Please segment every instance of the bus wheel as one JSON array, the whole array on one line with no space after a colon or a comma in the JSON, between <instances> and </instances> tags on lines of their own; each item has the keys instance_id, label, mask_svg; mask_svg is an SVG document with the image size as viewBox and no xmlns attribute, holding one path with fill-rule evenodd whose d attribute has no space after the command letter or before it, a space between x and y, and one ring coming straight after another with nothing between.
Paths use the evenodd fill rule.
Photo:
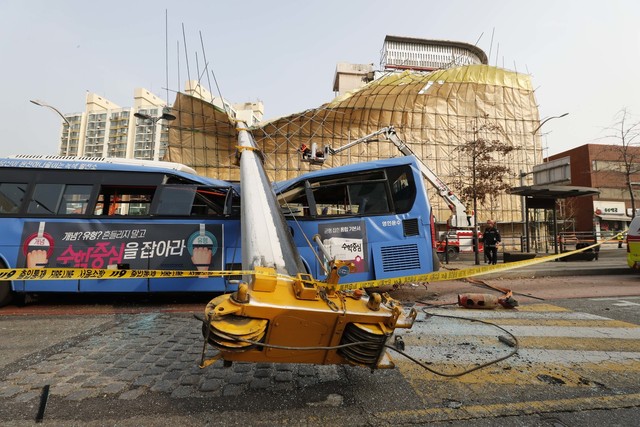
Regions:
<instances>
[{"instance_id":1,"label":"bus wheel","mask_svg":"<svg viewBox=\"0 0 640 427\"><path fill-rule=\"evenodd\" d=\"M459 251L452 247L449 247L448 250L448 256L449 260L457 260L459 256Z\"/></svg>"},{"instance_id":2,"label":"bus wheel","mask_svg":"<svg viewBox=\"0 0 640 427\"><path fill-rule=\"evenodd\" d=\"M9 281L0 281L0 307L4 306L10 303L12 299L13 295L11 288L11 282Z\"/></svg>"}]
</instances>

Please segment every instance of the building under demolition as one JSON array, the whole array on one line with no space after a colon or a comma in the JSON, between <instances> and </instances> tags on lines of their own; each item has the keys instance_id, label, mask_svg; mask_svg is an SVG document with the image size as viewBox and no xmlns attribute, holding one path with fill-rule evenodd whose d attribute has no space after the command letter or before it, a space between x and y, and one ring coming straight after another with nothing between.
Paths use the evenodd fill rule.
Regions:
<instances>
[{"instance_id":1,"label":"building under demolition","mask_svg":"<svg viewBox=\"0 0 640 427\"><path fill-rule=\"evenodd\" d=\"M508 165L513 173L505 179L514 186L522 185L519 172L530 172L533 165L542 161L541 142L535 131L540 124L538 111L530 76L483 64L473 64L428 72L405 71L384 73L376 79L321 106L253 126L251 130L263 153L266 169L272 180L283 180L320 167L330 167L402 155L387 140L361 144L330 157L320 166L303 161L299 149L303 144L321 149L329 146L337 148L386 126L394 126L399 137L445 182L451 187L469 175L472 159L460 150L461 144L483 138L500 141L517 148L504 158L495 158L495 162ZM171 123L166 160L183 163L195 168L199 173L226 180L238 180L239 173L234 161L236 154L236 122L221 109L197 97L179 93L172 108L178 119ZM478 205L478 221L494 218L500 222L514 224L513 232L521 232L522 217L521 198L504 193L486 200L486 205ZM444 223L451 213L444 202L433 191L430 196L438 223Z\"/></svg>"}]
</instances>

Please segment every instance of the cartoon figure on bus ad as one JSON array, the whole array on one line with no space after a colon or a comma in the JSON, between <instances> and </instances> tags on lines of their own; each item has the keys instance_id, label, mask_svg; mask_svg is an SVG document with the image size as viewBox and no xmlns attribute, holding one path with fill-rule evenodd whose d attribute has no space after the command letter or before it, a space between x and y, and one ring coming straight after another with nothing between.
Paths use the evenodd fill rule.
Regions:
<instances>
[{"instance_id":1,"label":"cartoon figure on bus ad","mask_svg":"<svg viewBox=\"0 0 640 427\"><path fill-rule=\"evenodd\" d=\"M122 223L26 222L23 229L18 263L28 268L88 268L95 269L118 268L159 270L221 270L223 266L223 226L219 224L199 224L196 229L193 224L178 224Z\"/></svg>"}]
</instances>

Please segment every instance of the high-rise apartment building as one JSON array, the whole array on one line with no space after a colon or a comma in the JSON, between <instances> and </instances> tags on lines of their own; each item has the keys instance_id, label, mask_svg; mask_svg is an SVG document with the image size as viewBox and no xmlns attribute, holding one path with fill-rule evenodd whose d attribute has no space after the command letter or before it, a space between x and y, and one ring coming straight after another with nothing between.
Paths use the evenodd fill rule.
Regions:
<instances>
[{"instance_id":1,"label":"high-rise apartment building","mask_svg":"<svg viewBox=\"0 0 640 427\"><path fill-rule=\"evenodd\" d=\"M337 96L341 96L350 91L361 87L365 84L373 80L375 72L374 68L374 64L363 64L337 63L336 70L334 77L334 81L333 90Z\"/></svg>"},{"instance_id":2,"label":"high-rise apartment building","mask_svg":"<svg viewBox=\"0 0 640 427\"><path fill-rule=\"evenodd\" d=\"M65 114L68 123L64 122L61 134L59 154L65 156L108 157L137 158L151 160L160 160L164 155L168 139L167 126L164 120L154 120L162 115L167 106L166 102L146 89L138 88L134 90L134 98L133 107L122 107L94 93L86 93L85 112ZM145 114L152 118L151 120L139 119L134 116L135 113Z\"/></svg>"},{"instance_id":3,"label":"high-rise apartment building","mask_svg":"<svg viewBox=\"0 0 640 427\"><path fill-rule=\"evenodd\" d=\"M168 142L168 128L171 122L163 115L171 111L165 100L143 88L135 88L132 107L122 107L94 93L86 93L85 112L64 114L67 121L62 124L59 155L66 156L109 157L160 160L164 158ZM196 81L187 81L185 93L212 103L228 113L232 117L244 121L251 126L256 124L262 120L264 111L262 102L232 104L221 98L215 97Z\"/></svg>"}]
</instances>

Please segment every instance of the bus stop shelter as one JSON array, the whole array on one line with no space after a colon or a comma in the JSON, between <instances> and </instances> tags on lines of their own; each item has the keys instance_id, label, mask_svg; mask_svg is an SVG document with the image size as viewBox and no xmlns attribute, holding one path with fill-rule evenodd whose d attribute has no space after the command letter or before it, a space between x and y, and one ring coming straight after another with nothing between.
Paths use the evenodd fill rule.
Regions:
<instances>
[{"instance_id":1,"label":"bus stop shelter","mask_svg":"<svg viewBox=\"0 0 640 427\"><path fill-rule=\"evenodd\" d=\"M557 215L557 200L572 197L579 197L596 195L600 193L599 189L589 187L554 185L535 185L529 186L514 187L509 190L510 194L522 196L523 200L523 209L526 237L526 251L530 252L529 220L528 209L547 209L552 210L554 253L558 255L558 238Z\"/></svg>"}]
</instances>

